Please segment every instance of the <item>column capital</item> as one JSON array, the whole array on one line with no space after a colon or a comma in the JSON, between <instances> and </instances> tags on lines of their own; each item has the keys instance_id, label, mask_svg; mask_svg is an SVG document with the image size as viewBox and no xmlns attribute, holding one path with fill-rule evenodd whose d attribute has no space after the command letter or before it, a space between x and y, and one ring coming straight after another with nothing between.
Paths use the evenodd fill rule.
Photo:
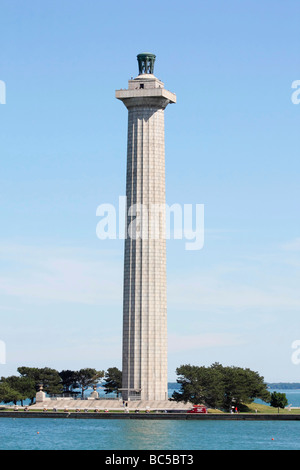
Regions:
<instances>
[{"instance_id":1,"label":"column capital","mask_svg":"<svg viewBox=\"0 0 300 470\"><path fill-rule=\"evenodd\" d=\"M152 89L125 90L117 90L115 93L115 97L123 102L128 109L134 107L155 107L165 109L168 104L172 103L176 103L176 95L167 90L163 88L156 88Z\"/></svg>"}]
</instances>

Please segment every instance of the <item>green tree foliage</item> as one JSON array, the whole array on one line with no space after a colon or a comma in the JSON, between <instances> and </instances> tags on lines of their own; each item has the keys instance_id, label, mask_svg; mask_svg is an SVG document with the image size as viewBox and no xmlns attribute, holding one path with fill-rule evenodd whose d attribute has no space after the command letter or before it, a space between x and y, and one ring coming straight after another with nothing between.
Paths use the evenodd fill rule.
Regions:
<instances>
[{"instance_id":1,"label":"green tree foliage","mask_svg":"<svg viewBox=\"0 0 300 470\"><path fill-rule=\"evenodd\" d=\"M105 374L104 390L106 394L115 392L117 394L117 398L119 395L119 391L117 391L121 388L122 384L122 373L118 368L114 367L112 368L108 368L107 372Z\"/></svg>"},{"instance_id":2,"label":"green tree foliage","mask_svg":"<svg viewBox=\"0 0 300 470\"><path fill-rule=\"evenodd\" d=\"M0 402L6 403L10 403L12 402L15 404L19 401L21 400L21 395L16 390L12 389L10 385L6 382L2 381L3 377L0 383Z\"/></svg>"},{"instance_id":3,"label":"green tree foliage","mask_svg":"<svg viewBox=\"0 0 300 470\"><path fill-rule=\"evenodd\" d=\"M44 393L55 395L59 395L64 392L71 392L76 388L81 388L81 393L83 398L84 391L90 387L98 384L99 380L104 377L104 371L98 371L95 369L87 368L76 371L64 370L60 372L47 367L43 368L27 367L18 367L19 376L2 377L0 380L0 402L8 403L12 402L16 404L19 400L23 406L23 400L28 399L33 403L37 392L42 385ZM122 373L115 368L112 368L107 371L106 377L108 381L107 384L111 391L115 390L115 387L120 388L119 375Z\"/></svg>"},{"instance_id":4,"label":"green tree foliage","mask_svg":"<svg viewBox=\"0 0 300 470\"><path fill-rule=\"evenodd\" d=\"M256 372L250 370L237 367L223 367L220 363L216 363L209 367L200 366L183 365L176 370L178 377L177 382L182 386L179 392L174 392L172 398L177 401L190 402L194 404L205 404L212 408L220 408L228 411L233 407L239 408L243 405L253 402L254 398L259 398L267 402L271 399L263 378Z\"/></svg>"},{"instance_id":5,"label":"green tree foliage","mask_svg":"<svg viewBox=\"0 0 300 470\"><path fill-rule=\"evenodd\" d=\"M88 368L87 368L79 370L76 374L77 377L77 381L81 389L81 390L82 399L84 395L84 391L88 389L90 386L94 386L98 384L99 380L104 377L104 371L97 371L96 369Z\"/></svg>"},{"instance_id":6,"label":"green tree foliage","mask_svg":"<svg viewBox=\"0 0 300 470\"><path fill-rule=\"evenodd\" d=\"M6 378L2 377L0 383L0 401L3 401L5 403L13 402L15 404L20 400L23 406L23 400L30 398L31 400L34 395L35 397L35 391L34 382L30 379L26 377L15 376L11 376Z\"/></svg>"},{"instance_id":7,"label":"green tree foliage","mask_svg":"<svg viewBox=\"0 0 300 470\"><path fill-rule=\"evenodd\" d=\"M35 391L38 391L41 384L43 387L43 391L49 394L53 394L54 395L62 393L63 389L60 376L58 372L54 369L48 368L49 367L42 368L20 367L16 370L18 370L22 377L26 377L31 379L34 383Z\"/></svg>"},{"instance_id":8,"label":"green tree foliage","mask_svg":"<svg viewBox=\"0 0 300 470\"><path fill-rule=\"evenodd\" d=\"M288 401L285 393L282 393L274 391L275 392L272 392L270 400L270 406L277 408L278 408L278 414L280 408L282 409L286 407L288 405Z\"/></svg>"},{"instance_id":9,"label":"green tree foliage","mask_svg":"<svg viewBox=\"0 0 300 470\"><path fill-rule=\"evenodd\" d=\"M58 373L61 379L61 383L63 388L63 393L70 393L74 391L74 389L79 388L78 377L78 373L75 371L68 370L64 370Z\"/></svg>"}]
</instances>

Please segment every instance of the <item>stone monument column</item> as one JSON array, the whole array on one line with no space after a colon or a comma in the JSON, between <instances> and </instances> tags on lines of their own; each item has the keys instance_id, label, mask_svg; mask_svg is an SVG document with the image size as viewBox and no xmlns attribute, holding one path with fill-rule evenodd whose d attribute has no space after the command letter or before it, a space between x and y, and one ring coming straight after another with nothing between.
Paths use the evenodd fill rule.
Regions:
<instances>
[{"instance_id":1,"label":"stone monument column","mask_svg":"<svg viewBox=\"0 0 300 470\"><path fill-rule=\"evenodd\" d=\"M165 155L164 132L164 111L168 104L176 102L176 96L164 88L164 84L153 75L155 56L147 53L138 55L139 75L128 82L128 90L116 90L116 98L122 101L128 110L127 174L126 181L127 210L124 271L123 316L122 396L124 400L137 399L152 401L167 400L167 310L166 287L166 251L165 228Z\"/></svg>"}]
</instances>

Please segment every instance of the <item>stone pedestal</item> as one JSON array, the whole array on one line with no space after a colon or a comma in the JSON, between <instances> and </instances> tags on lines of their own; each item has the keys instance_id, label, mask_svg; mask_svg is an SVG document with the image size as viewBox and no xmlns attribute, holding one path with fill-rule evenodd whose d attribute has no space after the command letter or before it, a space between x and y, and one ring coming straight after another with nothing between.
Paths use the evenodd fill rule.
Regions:
<instances>
[{"instance_id":1,"label":"stone pedestal","mask_svg":"<svg viewBox=\"0 0 300 470\"><path fill-rule=\"evenodd\" d=\"M93 390L93 392L91 393L89 398L92 399L97 399L99 398L99 394L96 389L96 387L94 387Z\"/></svg>"},{"instance_id":2,"label":"stone pedestal","mask_svg":"<svg viewBox=\"0 0 300 470\"><path fill-rule=\"evenodd\" d=\"M43 388L44 387L40 386L40 390L36 393L36 403L41 403L45 401L46 399L46 394L47 393L43 392Z\"/></svg>"}]
</instances>

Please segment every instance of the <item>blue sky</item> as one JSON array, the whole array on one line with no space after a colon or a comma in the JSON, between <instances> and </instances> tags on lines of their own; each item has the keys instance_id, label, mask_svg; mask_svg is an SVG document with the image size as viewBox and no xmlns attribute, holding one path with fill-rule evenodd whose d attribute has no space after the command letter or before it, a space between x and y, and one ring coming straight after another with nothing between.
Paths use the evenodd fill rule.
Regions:
<instances>
[{"instance_id":1,"label":"blue sky","mask_svg":"<svg viewBox=\"0 0 300 470\"><path fill-rule=\"evenodd\" d=\"M103 203L117 204L119 196L125 194L127 110L114 96L114 90L127 87L128 79L138 74L136 54L147 50L156 54L155 74L177 97L177 104L168 106L165 114L166 136L166 187L168 204L205 204L205 242L203 250L186 251L182 240L167 241L169 361L169 380L176 380L175 368L182 364L211 365L214 361L258 370L268 381L300 381L300 366L291 363L293 341L300 339L299 322L300 299L299 148L300 105L291 103L292 82L300 79L299 38L300 3L296 0L278 1L219 0L130 2L73 1L1 0L1 36L0 79L6 83L6 105L0 105L0 186L1 208L0 257L0 340L6 343L6 364L0 365L0 375L14 374L19 365L65 369L121 367L123 240L99 240L96 235L96 208Z\"/></svg>"}]
</instances>

